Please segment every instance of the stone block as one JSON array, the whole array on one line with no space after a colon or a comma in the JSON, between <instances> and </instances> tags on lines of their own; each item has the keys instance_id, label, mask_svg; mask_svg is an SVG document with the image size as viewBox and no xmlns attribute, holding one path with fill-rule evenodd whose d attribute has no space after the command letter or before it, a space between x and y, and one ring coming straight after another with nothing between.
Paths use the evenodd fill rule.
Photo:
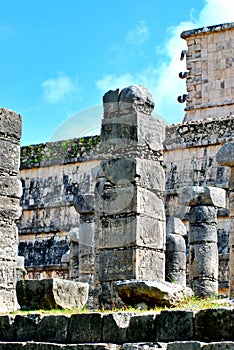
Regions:
<instances>
[{"instance_id":1,"label":"stone block","mask_svg":"<svg viewBox=\"0 0 234 350\"><path fill-rule=\"evenodd\" d=\"M0 125L1 135L6 138L12 138L10 139L19 141L21 137L22 121L22 119L20 115L13 111L4 108L0 108Z\"/></svg>"},{"instance_id":2,"label":"stone block","mask_svg":"<svg viewBox=\"0 0 234 350\"><path fill-rule=\"evenodd\" d=\"M0 176L0 196L4 196L20 198L22 195L22 185L20 180L13 176Z\"/></svg>"},{"instance_id":3,"label":"stone block","mask_svg":"<svg viewBox=\"0 0 234 350\"><path fill-rule=\"evenodd\" d=\"M154 161L146 159L122 157L120 158L111 159L101 162L101 166L105 175L106 179L115 185L119 184L124 183L134 184L136 182L140 186L145 188L150 189L161 191L165 188L165 172L163 168L159 162Z\"/></svg>"},{"instance_id":4,"label":"stone block","mask_svg":"<svg viewBox=\"0 0 234 350\"><path fill-rule=\"evenodd\" d=\"M211 243L216 243L216 245L218 241L217 232L217 225L212 223L213 224L208 224L204 223L206 224L199 224L195 226L194 224L192 225L190 225L189 237L190 243L197 244L202 242Z\"/></svg>"},{"instance_id":5,"label":"stone block","mask_svg":"<svg viewBox=\"0 0 234 350\"><path fill-rule=\"evenodd\" d=\"M218 295L218 281L214 279L214 280L204 277L205 278L202 277L195 279L194 278L191 282L191 287L194 292L195 295L201 297L201 298L205 297Z\"/></svg>"},{"instance_id":6,"label":"stone block","mask_svg":"<svg viewBox=\"0 0 234 350\"><path fill-rule=\"evenodd\" d=\"M193 339L194 334L193 329L193 311L184 311L180 310L176 311L172 311L166 310L168 311L162 311L156 320L157 330L157 340L165 342L183 340L189 340Z\"/></svg>"},{"instance_id":7,"label":"stone block","mask_svg":"<svg viewBox=\"0 0 234 350\"><path fill-rule=\"evenodd\" d=\"M229 206L230 216L234 216L234 192L231 192L229 195Z\"/></svg>"},{"instance_id":8,"label":"stone block","mask_svg":"<svg viewBox=\"0 0 234 350\"><path fill-rule=\"evenodd\" d=\"M92 313L84 314L86 313L82 314L77 314L71 315L70 321L69 323L68 338L68 342L71 343L89 343L93 342L96 343L101 341L102 337L102 315L99 313Z\"/></svg>"},{"instance_id":9,"label":"stone block","mask_svg":"<svg viewBox=\"0 0 234 350\"><path fill-rule=\"evenodd\" d=\"M121 90L118 89L108 91L103 97L104 113L104 117L106 118L117 115L126 114L133 111L140 111L146 114L150 115L154 107L154 104L152 96L148 89L143 86L139 85L132 85Z\"/></svg>"},{"instance_id":10,"label":"stone block","mask_svg":"<svg viewBox=\"0 0 234 350\"><path fill-rule=\"evenodd\" d=\"M114 313L106 315L103 316L103 342L108 343L122 344L128 341L127 334L127 332L132 314L130 313L126 313L120 312L122 313Z\"/></svg>"},{"instance_id":11,"label":"stone block","mask_svg":"<svg viewBox=\"0 0 234 350\"><path fill-rule=\"evenodd\" d=\"M29 314L24 316L20 315L16 315L15 318L14 322L10 330L9 335L10 341L38 341L39 339L39 325L41 320L43 316L39 314Z\"/></svg>"},{"instance_id":12,"label":"stone block","mask_svg":"<svg viewBox=\"0 0 234 350\"><path fill-rule=\"evenodd\" d=\"M11 288L15 288L16 278L16 259L17 253L15 252L16 253L14 257L10 256L9 255L9 260L5 259L1 259L0 262L1 269L0 278L0 287L2 288L6 288L6 290L10 289ZM4 292L2 290L0 294ZM12 298L12 296L10 293L10 297Z\"/></svg>"},{"instance_id":13,"label":"stone block","mask_svg":"<svg viewBox=\"0 0 234 350\"><path fill-rule=\"evenodd\" d=\"M75 197L74 202L74 206L77 212L81 215L86 215L94 212L94 195L90 194L83 194Z\"/></svg>"},{"instance_id":14,"label":"stone block","mask_svg":"<svg viewBox=\"0 0 234 350\"><path fill-rule=\"evenodd\" d=\"M151 217L143 215L131 215L124 217L108 218L102 218L101 222L102 228L96 241L96 246L99 248L113 248L134 246L143 247L149 247L164 251L165 249L165 221L161 221Z\"/></svg>"},{"instance_id":15,"label":"stone block","mask_svg":"<svg viewBox=\"0 0 234 350\"><path fill-rule=\"evenodd\" d=\"M0 166L0 173L12 175L17 175L18 173L19 168L20 164L20 157L19 159L20 151L20 146L14 143L13 143L9 140L4 140L0 139L0 157L1 161Z\"/></svg>"},{"instance_id":16,"label":"stone block","mask_svg":"<svg viewBox=\"0 0 234 350\"><path fill-rule=\"evenodd\" d=\"M79 252L80 256L83 256L93 254L94 248L94 233L95 223L93 222L84 222L80 221L79 232Z\"/></svg>"},{"instance_id":17,"label":"stone block","mask_svg":"<svg viewBox=\"0 0 234 350\"><path fill-rule=\"evenodd\" d=\"M200 206L195 206L190 208L189 219L190 224L193 224L198 225L202 223L212 224L216 224L217 222L217 215L216 208L211 206L208 206L202 205Z\"/></svg>"},{"instance_id":18,"label":"stone block","mask_svg":"<svg viewBox=\"0 0 234 350\"><path fill-rule=\"evenodd\" d=\"M195 336L198 340L207 342L224 341L228 340L233 342L234 338L234 310L227 308L218 308L216 309L209 309L201 310L195 314L195 322L194 326Z\"/></svg>"},{"instance_id":19,"label":"stone block","mask_svg":"<svg viewBox=\"0 0 234 350\"><path fill-rule=\"evenodd\" d=\"M14 317L16 316L10 315L1 315L0 318L0 342L4 341L9 340L9 335L10 329L14 321Z\"/></svg>"},{"instance_id":20,"label":"stone block","mask_svg":"<svg viewBox=\"0 0 234 350\"><path fill-rule=\"evenodd\" d=\"M167 253L166 254L166 264L167 265L169 265L168 271L170 268L170 271L184 271L186 266L186 253L184 252L169 252ZM167 270L167 266L166 267ZM171 282L173 282L172 280Z\"/></svg>"},{"instance_id":21,"label":"stone block","mask_svg":"<svg viewBox=\"0 0 234 350\"><path fill-rule=\"evenodd\" d=\"M119 144L120 147L117 147L116 150L122 150L122 155L127 156L130 150L130 149L127 145L131 146L131 154L134 154L134 145L137 152L137 147L143 147L147 146L149 149L157 151L162 150L162 143L165 137L165 124L163 120L151 117L147 115L143 114L139 112L132 112L128 114L123 114L117 117L108 118L104 118L102 121L101 135L102 145L103 149L108 149L111 144Z\"/></svg>"},{"instance_id":22,"label":"stone block","mask_svg":"<svg viewBox=\"0 0 234 350\"><path fill-rule=\"evenodd\" d=\"M207 187L195 186L191 186L193 187L185 187L181 189L180 194L179 203L187 206L204 205L213 206L221 208L225 208L226 206L226 191L220 188L214 187L205 186Z\"/></svg>"},{"instance_id":23,"label":"stone block","mask_svg":"<svg viewBox=\"0 0 234 350\"><path fill-rule=\"evenodd\" d=\"M219 150L217 153L216 158L217 161L220 165L225 166L234 167L234 144L233 142L229 142L229 143L224 144Z\"/></svg>"},{"instance_id":24,"label":"stone block","mask_svg":"<svg viewBox=\"0 0 234 350\"><path fill-rule=\"evenodd\" d=\"M174 217L169 217L166 222L166 233L169 234L175 234L185 236L187 233L186 227L182 221L181 219Z\"/></svg>"},{"instance_id":25,"label":"stone block","mask_svg":"<svg viewBox=\"0 0 234 350\"><path fill-rule=\"evenodd\" d=\"M47 315L42 318L42 319L39 324L38 331L38 337L39 341L43 341L59 343L66 343L67 341L68 325L69 317L61 315Z\"/></svg>"},{"instance_id":26,"label":"stone block","mask_svg":"<svg viewBox=\"0 0 234 350\"><path fill-rule=\"evenodd\" d=\"M89 287L87 283L75 282L67 280L53 279L42 279L40 280L26 280L18 281L16 289L18 301L22 309L45 309L62 308L66 309L79 308L77 309L84 307L87 301L88 297L88 291Z\"/></svg>"},{"instance_id":27,"label":"stone block","mask_svg":"<svg viewBox=\"0 0 234 350\"><path fill-rule=\"evenodd\" d=\"M4 221L13 222L20 217L22 211L20 207L19 206L19 199L17 198L12 197L0 196L0 221Z\"/></svg>"},{"instance_id":28,"label":"stone block","mask_svg":"<svg viewBox=\"0 0 234 350\"><path fill-rule=\"evenodd\" d=\"M234 348L234 342L229 342L222 341L218 342L213 342L208 344L204 344L202 348L204 350L233 350Z\"/></svg>"},{"instance_id":29,"label":"stone block","mask_svg":"<svg viewBox=\"0 0 234 350\"><path fill-rule=\"evenodd\" d=\"M128 341L133 343L140 342L154 341L156 340L155 319L155 314L144 314L140 315L133 315L130 320L127 332L127 335Z\"/></svg>"},{"instance_id":30,"label":"stone block","mask_svg":"<svg viewBox=\"0 0 234 350\"><path fill-rule=\"evenodd\" d=\"M216 281L218 277L218 250L217 243L206 243L202 244L196 244L190 245L190 272L192 277L196 278L200 277L210 279Z\"/></svg>"},{"instance_id":31,"label":"stone block","mask_svg":"<svg viewBox=\"0 0 234 350\"><path fill-rule=\"evenodd\" d=\"M93 273L94 267L94 252L93 254L85 255L81 257L80 255L79 258L79 275L88 274L89 274Z\"/></svg>"},{"instance_id":32,"label":"stone block","mask_svg":"<svg viewBox=\"0 0 234 350\"><path fill-rule=\"evenodd\" d=\"M104 118L106 118L114 116L118 116L119 110L119 104L118 100L119 98L119 94L120 90L118 89L114 90L110 90L104 94L103 99Z\"/></svg>"},{"instance_id":33,"label":"stone block","mask_svg":"<svg viewBox=\"0 0 234 350\"><path fill-rule=\"evenodd\" d=\"M198 350L203 349L203 344L197 341L175 341L177 342L169 343L167 345L167 350Z\"/></svg>"},{"instance_id":34,"label":"stone block","mask_svg":"<svg viewBox=\"0 0 234 350\"><path fill-rule=\"evenodd\" d=\"M118 281L114 284L115 288L119 295L122 301L128 305L135 306L143 303L152 309L156 306L169 306L167 307L178 305L184 298L191 297L193 294L192 290L181 285L171 283L163 281L156 280L152 281L146 280L129 280L125 281Z\"/></svg>"},{"instance_id":35,"label":"stone block","mask_svg":"<svg viewBox=\"0 0 234 350\"><path fill-rule=\"evenodd\" d=\"M122 280L135 279L163 280L165 275L165 268L164 266L165 262L164 253L154 250L156 249L139 248L131 247L127 249L115 249L99 251L98 255L99 263L99 279L101 282Z\"/></svg>"},{"instance_id":36,"label":"stone block","mask_svg":"<svg viewBox=\"0 0 234 350\"><path fill-rule=\"evenodd\" d=\"M166 251L169 252L179 252L184 253L186 252L186 248L185 239L181 236L177 234L167 234L166 239Z\"/></svg>"},{"instance_id":37,"label":"stone block","mask_svg":"<svg viewBox=\"0 0 234 350\"><path fill-rule=\"evenodd\" d=\"M165 221L164 206L163 200L159 196L153 192L141 187L129 184L123 184L122 186L106 188L103 192L99 202L99 206L100 214L105 216L112 215L119 215L124 213L129 214L134 213L147 215L148 216L160 220Z\"/></svg>"}]
</instances>

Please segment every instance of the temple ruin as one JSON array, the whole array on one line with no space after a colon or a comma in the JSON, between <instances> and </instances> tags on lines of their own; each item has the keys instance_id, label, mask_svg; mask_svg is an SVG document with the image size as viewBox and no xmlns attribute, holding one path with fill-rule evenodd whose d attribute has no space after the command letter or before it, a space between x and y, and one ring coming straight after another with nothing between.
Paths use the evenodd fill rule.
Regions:
<instances>
[{"instance_id":1,"label":"temple ruin","mask_svg":"<svg viewBox=\"0 0 234 350\"><path fill-rule=\"evenodd\" d=\"M145 281L167 283L181 286L180 293L190 286L196 295L201 297L219 294L234 299L234 208L233 204L234 142L234 22L182 32L181 37L186 40L187 49L182 51L180 59L186 59L187 72L179 72L179 77L186 80L187 92L177 98L179 102L186 102L184 121L179 124L167 125L161 120L151 116L155 104L149 91L143 86L135 85L107 92L103 98L103 115L101 135L22 147L20 156L21 117L14 112L4 109L0 109L0 232L2 241L0 251L0 312L14 311L19 308L16 296L16 281L23 278L19 273L19 263L24 257L23 290L28 280L49 279L48 284L59 296L63 287L69 289L69 282L74 281L79 289L86 285L87 307L92 310L125 306L119 295L127 293L121 283L125 281ZM203 349L201 342L222 341L233 341L233 310L219 312L230 326L225 334L217 327L218 338L206 328L206 317L219 322L218 312L173 314L162 312L156 322L156 317L148 314L147 323L158 335L151 338L150 334L139 340L134 333L134 316L107 316L92 314L85 319L85 328L94 330L99 326L100 338L90 331L90 342L114 342L118 345L128 341L187 342L196 339L193 349ZM12 333L7 333L6 329L11 329L11 319L0 319L0 341L42 341L44 328L41 324L50 320L28 320L33 336L19 338L17 331L24 321L16 316ZM66 332L60 343L82 342L83 328L78 337L72 329L80 327L75 314L69 321L64 319ZM113 332L107 330L111 323L118 330L115 342ZM187 328L181 337L177 327L185 324ZM172 322L173 335L162 325ZM172 344L164 349L186 349ZM60 280L67 280L68 284L61 287ZM56 335L51 341L57 341ZM57 281L54 288L53 279Z\"/></svg>"}]
</instances>

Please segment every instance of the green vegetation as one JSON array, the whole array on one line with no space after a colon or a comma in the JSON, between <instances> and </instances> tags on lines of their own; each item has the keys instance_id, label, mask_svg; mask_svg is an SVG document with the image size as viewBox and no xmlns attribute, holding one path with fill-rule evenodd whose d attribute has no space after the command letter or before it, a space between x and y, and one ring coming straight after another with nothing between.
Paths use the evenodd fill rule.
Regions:
<instances>
[{"instance_id":1,"label":"green vegetation","mask_svg":"<svg viewBox=\"0 0 234 350\"><path fill-rule=\"evenodd\" d=\"M21 167L27 166L31 164L39 164L43 162L52 162L54 161L63 163L72 159L76 159L81 157L90 152L100 141L100 136L94 136L90 137L83 137L79 139L73 139L62 141L40 144L25 146L21 148Z\"/></svg>"},{"instance_id":2,"label":"green vegetation","mask_svg":"<svg viewBox=\"0 0 234 350\"><path fill-rule=\"evenodd\" d=\"M142 309L139 307L134 307L130 306L123 308L114 308L111 310L107 310L103 308L95 311L103 313L118 312L127 312L136 313L151 312L155 312L159 313L163 310L192 310L197 311L203 309L208 309L221 307L229 305L225 299L217 299L217 297L212 297L201 299L197 297L193 296L194 297L188 298L183 301L178 305L174 307L157 307L153 309L148 310ZM81 309L72 308L74 309L63 309L41 310L31 310L23 311L21 310L10 313L14 315L18 314L22 315L33 314L38 313L36 314L51 315L70 315L80 313L84 313L95 312L90 310L89 310L85 307Z\"/></svg>"}]
</instances>

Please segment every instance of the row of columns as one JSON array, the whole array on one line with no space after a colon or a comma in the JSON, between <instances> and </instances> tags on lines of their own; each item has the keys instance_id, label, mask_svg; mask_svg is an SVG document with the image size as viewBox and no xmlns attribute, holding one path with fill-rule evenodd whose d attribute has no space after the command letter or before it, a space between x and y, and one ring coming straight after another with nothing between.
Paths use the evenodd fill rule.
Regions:
<instances>
[{"instance_id":1,"label":"row of columns","mask_svg":"<svg viewBox=\"0 0 234 350\"><path fill-rule=\"evenodd\" d=\"M101 132L101 148L104 155L100 164L99 170L96 174L96 187L91 194L84 193L78 196L75 202L75 207L80 215L79 280L83 282L89 282L92 290L96 290L96 306L100 302L101 297L106 291L110 294L112 281L131 279L166 280L186 286L186 246L185 242L186 228L179 218L168 218L166 230L163 197L165 185L164 173L162 165L162 144L164 136L164 127L161 121L151 117L153 104L150 93L143 87L133 86L120 91L109 91L104 97L104 116ZM180 204L190 207L189 216L189 270L191 286L197 296L214 295L218 293L218 258L217 235L217 209L226 206L226 192L221 188L195 186L182 189L180 195ZM230 188L234 195L233 179ZM230 209L231 217L234 218L234 210ZM233 274L232 279L230 288L233 289ZM231 251L230 258L234 259Z\"/></svg>"}]
</instances>

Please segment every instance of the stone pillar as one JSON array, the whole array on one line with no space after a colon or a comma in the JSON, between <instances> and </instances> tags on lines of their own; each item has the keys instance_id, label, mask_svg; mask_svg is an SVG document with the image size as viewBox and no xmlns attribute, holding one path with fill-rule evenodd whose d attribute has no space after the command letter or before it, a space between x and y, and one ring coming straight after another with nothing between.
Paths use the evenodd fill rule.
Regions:
<instances>
[{"instance_id":1,"label":"stone pillar","mask_svg":"<svg viewBox=\"0 0 234 350\"><path fill-rule=\"evenodd\" d=\"M180 198L180 203L190 207L189 218L189 236L190 252L189 256L190 272L191 286L195 294L196 295L201 297L214 295L218 295L218 257L217 234L217 208L220 207L225 208L225 192L223 189L212 187L203 187L196 186L192 187L186 187L181 189Z\"/></svg>"},{"instance_id":2,"label":"stone pillar","mask_svg":"<svg viewBox=\"0 0 234 350\"><path fill-rule=\"evenodd\" d=\"M69 278L72 280L78 281L79 279L79 233L78 229L72 229L68 234L70 242L69 251Z\"/></svg>"},{"instance_id":3,"label":"stone pillar","mask_svg":"<svg viewBox=\"0 0 234 350\"><path fill-rule=\"evenodd\" d=\"M17 266L18 244L18 232L15 220L19 218L21 212L19 206L19 199L22 195L21 190L21 183L18 179L18 174L20 162L20 152L21 122L21 116L12 111L4 109L0 109L0 312L8 312L16 310L18 307L16 296L16 286L17 274L16 270Z\"/></svg>"},{"instance_id":4,"label":"stone pillar","mask_svg":"<svg viewBox=\"0 0 234 350\"><path fill-rule=\"evenodd\" d=\"M168 217L166 225L166 281L172 282L186 286L186 245L184 237L187 233L186 228L182 221L178 218L174 217Z\"/></svg>"},{"instance_id":5,"label":"stone pillar","mask_svg":"<svg viewBox=\"0 0 234 350\"><path fill-rule=\"evenodd\" d=\"M122 90L110 91L103 96L104 108L104 118L102 122L101 137L101 146L106 155L106 159L100 163L100 171L96 187L96 214L101 227L97 231L96 244L97 252L95 270L96 288L98 283L103 287L102 291L110 286L112 281L136 279L143 280L165 280L165 218L163 198L165 183L164 169L161 165L163 152L164 124L161 120L151 117L151 113L154 107L151 94L142 86L131 86ZM101 304L105 304L104 300Z\"/></svg>"},{"instance_id":6,"label":"stone pillar","mask_svg":"<svg viewBox=\"0 0 234 350\"><path fill-rule=\"evenodd\" d=\"M79 281L82 282L89 283L89 294L88 305L91 309L93 306L93 281L94 259L94 227L95 223L94 204L94 196L89 194L78 195L75 199L74 204L76 211L80 214L79 237L79 246L78 250L79 262Z\"/></svg>"},{"instance_id":7,"label":"stone pillar","mask_svg":"<svg viewBox=\"0 0 234 350\"><path fill-rule=\"evenodd\" d=\"M218 152L216 158L218 163L223 166L228 166L230 169L229 192L229 214L231 222L230 230L229 235L229 296L230 298L234 298L234 143L226 143Z\"/></svg>"}]
</instances>

